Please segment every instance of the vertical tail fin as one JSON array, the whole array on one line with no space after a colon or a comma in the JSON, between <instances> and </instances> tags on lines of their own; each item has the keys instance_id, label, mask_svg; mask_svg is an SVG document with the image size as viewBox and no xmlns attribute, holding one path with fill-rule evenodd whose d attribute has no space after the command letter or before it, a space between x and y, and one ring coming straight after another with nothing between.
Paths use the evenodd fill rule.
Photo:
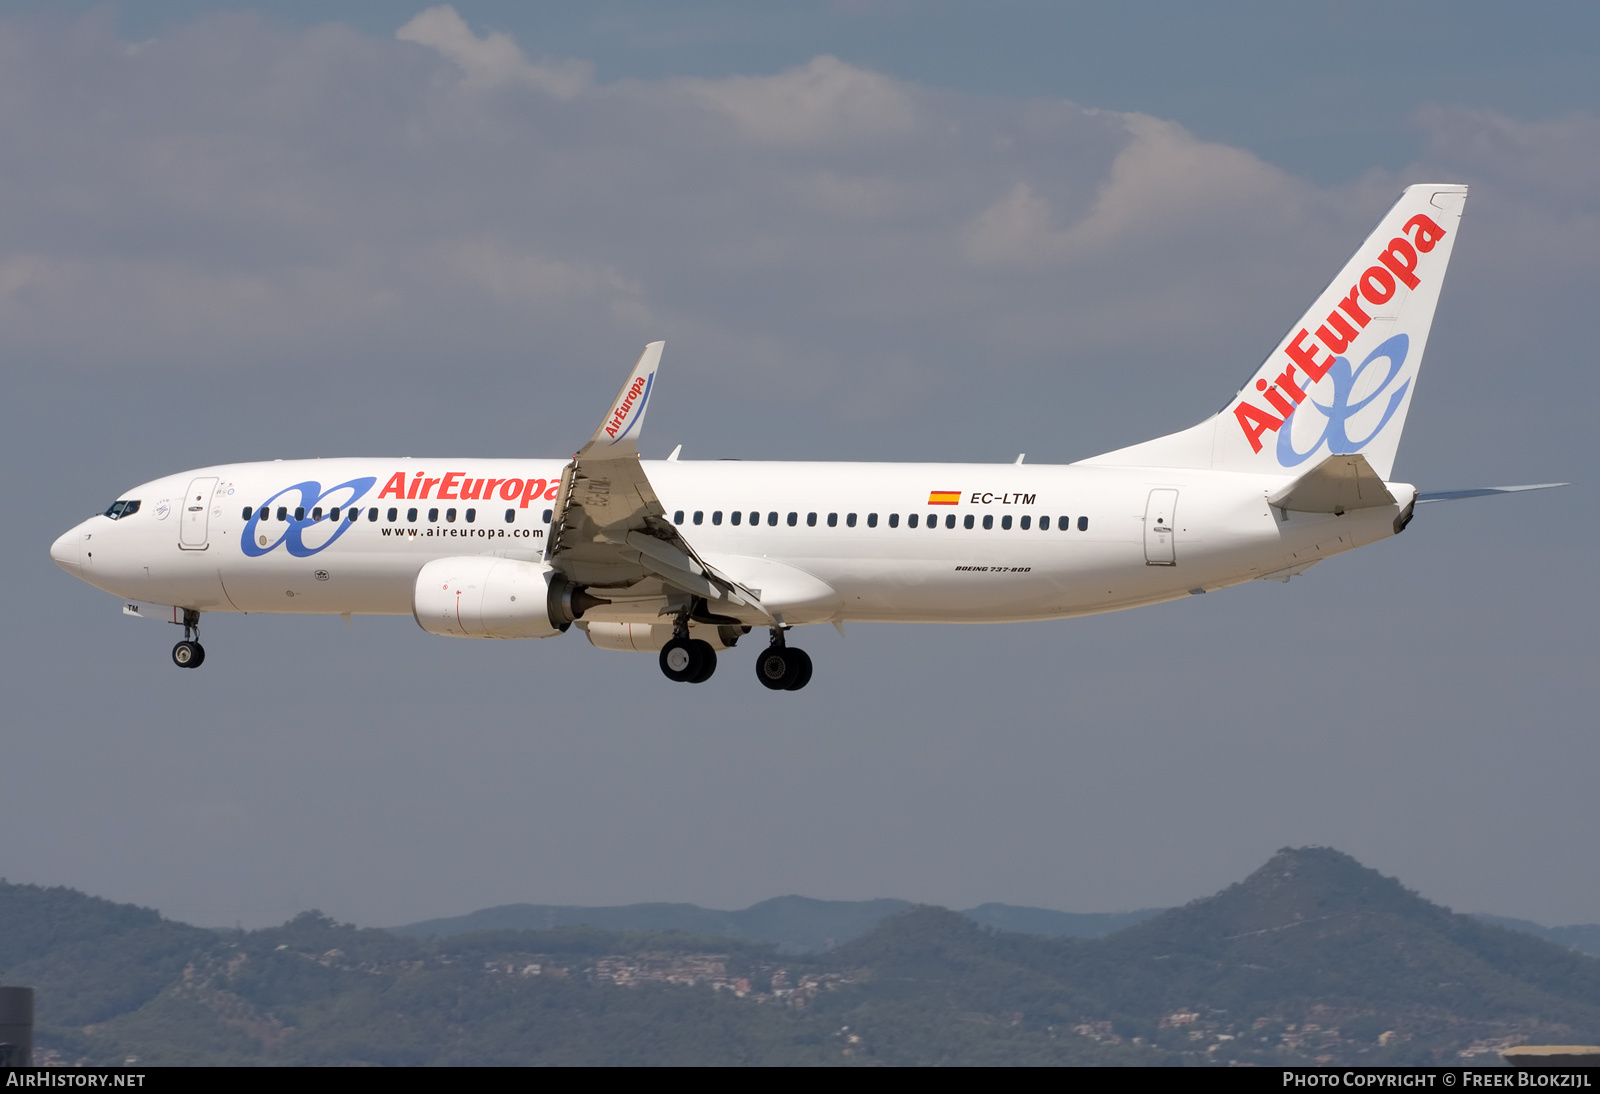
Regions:
<instances>
[{"instance_id":1,"label":"vertical tail fin","mask_svg":"<svg viewBox=\"0 0 1600 1094\"><path fill-rule=\"evenodd\" d=\"M1307 312L1221 413L1188 430L1093 458L1091 464L1194 467L1293 474L1327 455L1361 453L1382 478L1389 479L1468 189L1463 184L1411 185Z\"/></svg>"}]
</instances>

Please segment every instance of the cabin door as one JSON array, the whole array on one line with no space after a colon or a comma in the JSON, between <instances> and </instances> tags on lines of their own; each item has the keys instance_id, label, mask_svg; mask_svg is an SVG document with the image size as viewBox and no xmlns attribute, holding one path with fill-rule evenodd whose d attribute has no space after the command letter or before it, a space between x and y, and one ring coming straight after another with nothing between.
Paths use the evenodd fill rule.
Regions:
<instances>
[{"instance_id":1,"label":"cabin door","mask_svg":"<svg viewBox=\"0 0 1600 1094\"><path fill-rule=\"evenodd\" d=\"M219 481L218 477L200 477L190 483L181 507L180 534L180 548L186 550L205 550L208 546L208 523L214 500L212 496Z\"/></svg>"},{"instance_id":2,"label":"cabin door","mask_svg":"<svg viewBox=\"0 0 1600 1094\"><path fill-rule=\"evenodd\" d=\"M1175 566L1175 538L1174 517L1178 491L1174 489L1153 489L1148 497L1144 531L1144 546L1147 565Z\"/></svg>"}]
</instances>

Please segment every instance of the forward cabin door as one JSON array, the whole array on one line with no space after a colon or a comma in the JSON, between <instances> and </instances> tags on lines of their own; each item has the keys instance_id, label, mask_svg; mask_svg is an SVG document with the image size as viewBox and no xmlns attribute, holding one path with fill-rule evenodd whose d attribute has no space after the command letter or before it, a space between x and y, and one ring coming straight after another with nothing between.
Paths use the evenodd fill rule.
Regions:
<instances>
[{"instance_id":1,"label":"forward cabin door","mask_svg":"<svg viewBox=\"0 0 1600 1094\"><path fill-rule=\"evenodd\" d=\"M1147 565L1175 566L1175 540L1174 517L1178 491L1174 489L1155 489L1150 492L1147 503L1144 531L1144 546Z\"/></svg>"},{"instance_id":2,"label":"forward cabin door","mask_svg":"<svg viewBox=\"0 0 1600 1094\"><path fill-rule=\"evenodd\" d=\"M218 477L200 477L190 483L183 501L180 525L180 548L186 550L205 550L208 546L208 521L212 504L212 495L219 481Z\"/></svg>"}]
</instances>

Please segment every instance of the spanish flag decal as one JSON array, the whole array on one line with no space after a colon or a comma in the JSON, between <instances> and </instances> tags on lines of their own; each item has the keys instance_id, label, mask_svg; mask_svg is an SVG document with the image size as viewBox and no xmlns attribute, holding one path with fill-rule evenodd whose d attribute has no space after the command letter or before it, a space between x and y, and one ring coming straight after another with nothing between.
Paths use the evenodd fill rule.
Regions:
<instances>
[{"instance_id":1,"label":"spanish flag decal","mask_svg":"<svg viewBox=\"0 0 1600 1094\"><path fill-rule=\"evenodd\" d=\"M928 505L955 505L959 504L961 494L960 491L943 491L935 490L930 492Z\"/></svg>"}]
</instances>

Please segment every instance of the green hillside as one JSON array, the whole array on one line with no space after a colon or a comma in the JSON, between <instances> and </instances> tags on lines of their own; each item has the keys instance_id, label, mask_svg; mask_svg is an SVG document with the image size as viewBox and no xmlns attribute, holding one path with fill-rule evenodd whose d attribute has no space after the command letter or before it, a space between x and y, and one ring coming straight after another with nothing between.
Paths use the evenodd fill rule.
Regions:
<instances>
[{"instance_id":1,"label":"green hillside","mask_svg":"<svg viewBox=\"0 0 1600 1094\"><path fill-rule=\"evenodd\" d=\"M911 906L827 953L781 953L776 945L674 931L628 931L572 926L543 930L491 930L424 937L339 924L311 912L269 931L213 932L164 921L156 913L56 889L0 884L0 977L38 988L38 1047L61 1062L184 1064L818 1064L1362 1063L1456 1061L1471 1052L1492 1063L1500 1045L1522 1041L1568 1043L1600 1040L1600 960L1433 905L1337 851L1283 850L1248 878L1224 891L1098 939L1052 938L1000 931L945 909Z\"/></svg>"},{"instance_id":2,"label":"green hillside","mask_svg":"<svg viewBox=\"0 0 1600 1094\"><path fill-rule=\"evenodd\" d=\"M604 907L526 904L501 905L460 916L437 918L393 928L396 933L420 937L453 935L481 930L537 930L579 925L616 930L678 930L774 943L783 954L823 951L863 935L890 916L913 906L905 900L824 901L795 895L769 899L739 911L720 911L682 903L649 903ZM1071 913L990 902L961 913L976 922L1003 930L1054 937L1099 937L1158 915L1161 908L1115 913Z\"/></svg>"}]
</instances>

